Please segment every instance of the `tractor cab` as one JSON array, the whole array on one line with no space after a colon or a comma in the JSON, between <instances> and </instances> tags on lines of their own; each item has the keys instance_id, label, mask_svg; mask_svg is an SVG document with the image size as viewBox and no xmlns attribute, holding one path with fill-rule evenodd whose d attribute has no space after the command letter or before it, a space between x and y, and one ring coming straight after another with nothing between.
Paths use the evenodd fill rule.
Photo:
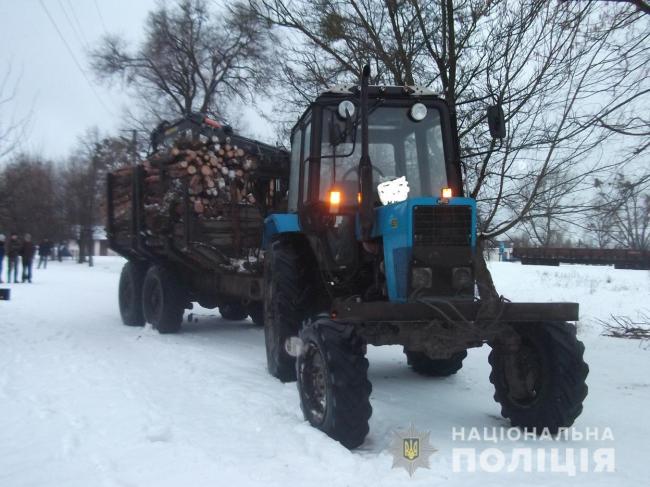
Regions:
<instances>
[{"instance_id":1,"label":"tractor cab","mask_svg":"<svg viewBox=\"0 0 650 487\"><path fill-rule=\"evenodd\" d=\"M461 175L455 137L446 103L429 89L416 87L365 86L339 86L324 92L310 106L293 129L289 199L289 211L296 214L300 229L309 239L321 269L328 273L331 295L355 293L368 299L404 302L416 291L419 295L473 295L474 289L471 270L471 255L474 238L475 206L473 200L462 198Z\"/></svg>"},{"instance_id":2,"label":"tractor cab","mask_svg":"<svg viewBox=\"0 0 650 487\"><path fill-rule=\"evenodd\" d=\"M376 206L399 199L442 196L443 189L447 194L460 195L462 190L459 165L447 107L443 100L427 88L368 86L368 150L372 166L372 205ZM361 106L358 86L339 86L324 92L309 107L295 126L292 133L291 171L289 210L309 214L309 210L340 214L350 214L357 211L360 203L359 178L359 165L363 144L361 133Z\"/></svg>"}]
</instances>

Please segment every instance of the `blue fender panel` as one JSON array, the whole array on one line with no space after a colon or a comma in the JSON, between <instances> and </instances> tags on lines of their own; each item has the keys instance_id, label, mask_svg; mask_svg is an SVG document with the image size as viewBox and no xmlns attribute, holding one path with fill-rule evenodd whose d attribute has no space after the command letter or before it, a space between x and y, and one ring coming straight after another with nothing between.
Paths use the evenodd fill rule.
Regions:
<instances>
[{"instance_id":1,"label":"blue fender panel","mask_svg":"<svg viewBox=\"0 0 650 487\"><path fill-rule=\"evenodd\" d=\"M264 221L264 232L262 245L264 249L267 249L270 244L273 237L280 234L301 232L298 215L294 213L289 213L287 214L270 214Z\"/></svg>"}]
</instances>

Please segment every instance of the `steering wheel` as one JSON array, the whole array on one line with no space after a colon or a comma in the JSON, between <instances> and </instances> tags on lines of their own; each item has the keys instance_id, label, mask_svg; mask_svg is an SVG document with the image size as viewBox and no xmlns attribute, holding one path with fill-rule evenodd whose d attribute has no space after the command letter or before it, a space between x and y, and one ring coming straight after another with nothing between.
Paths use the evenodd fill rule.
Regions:
<instances>
[{"instance_id":1,"label":"steering wheel","mask_svg":"<svg viewBox=\"0 0 650 487\"><path fill-rule=\"evenodd\" d=\"M358 170L358 166L353 166L344 173L341 179L342 181L346 180L352 171ZM372 167L373 171L377 171L377 172L382 178L385 177L384 173L378 168L377 167L373 165Z\"/></svg>"}]
</instances>

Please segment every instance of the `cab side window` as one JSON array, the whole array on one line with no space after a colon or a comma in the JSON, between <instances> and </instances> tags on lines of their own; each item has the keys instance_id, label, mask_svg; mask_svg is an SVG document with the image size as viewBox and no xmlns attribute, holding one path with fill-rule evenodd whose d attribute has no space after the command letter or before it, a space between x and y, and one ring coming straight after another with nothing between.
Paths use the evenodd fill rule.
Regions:
<instances>
[{"instance_id":1,"label":"cab side window","mask_svg":"<svg viewBox=\"0 0 650 487\"><path fill-rule=\"evenodd\" d=\"M311 163L309 160L311 148L311 122L307 123L303 129L303 142L304 140L302 155L302 160L304 161L303 168L303 183L302 200L303 202L307 201L308 197L309 172Z\"/></svg>"},{"instance_id":2,"label":"cab side window","mask_svg":"<svg viewBox=\"0 0 650 487\"><path fill-rule=\"evenodd\" d=\"M291 212L296 212L298 205L298 195L300 172L300 167L302 148L302 130L299 128L294 132L291 144L291 156L290 179L289 183L290 187L289 192L288 210Z\"/></svg>"}]
</instances>

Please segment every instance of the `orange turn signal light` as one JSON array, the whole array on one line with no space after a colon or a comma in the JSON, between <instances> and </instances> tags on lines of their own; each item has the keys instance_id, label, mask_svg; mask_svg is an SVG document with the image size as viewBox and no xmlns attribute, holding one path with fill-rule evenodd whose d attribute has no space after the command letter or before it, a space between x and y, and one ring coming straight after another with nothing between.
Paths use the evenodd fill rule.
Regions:
<instances>
[{"instance_id":1,"label":"orange turn signal light","mask_svg":"<svg viewBox=\"0 0 650 487\"><path fill-rule=\"evenodd\" d=\"M340 206L342 199L342 195L340 191L329 191L329 212L335 214L339 213Z\"/></svg>"},{"instance_id":2,"label":"orange turn signal light","mask_svg":"<svg viewBox=\"0 0 650 487\"><path fill-rule=\"evenodd\" d=\"M341 201L341 192L339 191L330 191L329 197L330 203L330 205L334 206L335 205L340 205Z\"/></svg>"},{"instance_id":3,"label":"orange turn signal light","mask_svg":"<svg viewBox=\"0 0 650 487\"><path fill-rule=\"evenodd\" d=\"M443 188L441 193L443 198L447 199L452 197L453 195L452 189L447 187L445 188Z\"/></svg>"}]
</instances>

